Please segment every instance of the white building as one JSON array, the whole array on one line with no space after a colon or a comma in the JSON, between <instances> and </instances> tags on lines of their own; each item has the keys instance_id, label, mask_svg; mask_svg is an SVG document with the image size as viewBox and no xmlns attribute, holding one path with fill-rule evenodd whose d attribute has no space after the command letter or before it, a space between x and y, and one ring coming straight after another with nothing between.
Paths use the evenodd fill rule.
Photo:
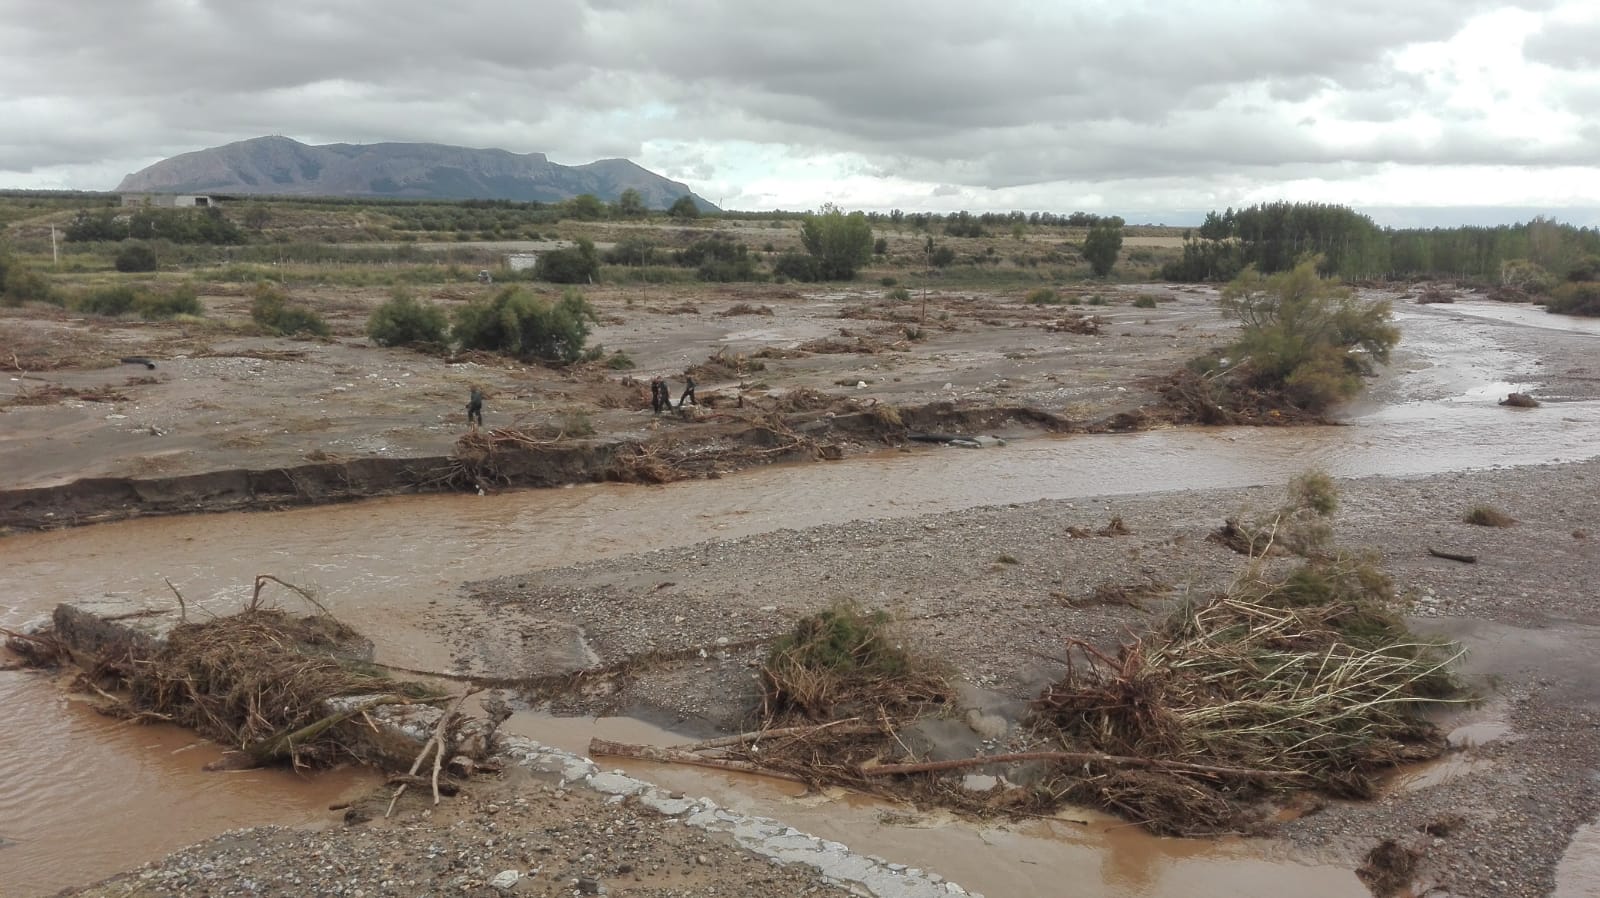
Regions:
<instances>
[{"instance_id":1,"label":"white building","mask_svg":"<svg viewBox=\"0 0 1600 898\"><path fill-rule=\"evenodd\" d=\"M192 195L137 193L122 194L121 203L122 207L210 207L216 205L215 199L208 195Z\"/></svg>"}]
</instances>

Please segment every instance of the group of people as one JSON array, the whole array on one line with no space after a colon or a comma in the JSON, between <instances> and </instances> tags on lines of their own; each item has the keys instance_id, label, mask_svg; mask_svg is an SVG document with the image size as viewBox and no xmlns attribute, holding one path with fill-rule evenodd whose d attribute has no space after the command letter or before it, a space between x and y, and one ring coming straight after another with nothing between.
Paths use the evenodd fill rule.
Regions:
<instances>
[{"instance_id":1,"label":"group of people","mask_svg":"<svg viewBox=\"0 0 1600 898\"><path fill-rule=\"evenodd\" d=\"M658 375L652 378L650 385L651 391L651 405L655 415L674 408L670 388L664 378ZM483 424L483 406L484 396L480 386L473 385L470 390L466 411L468 424L480 428ZM686 403L698 405L695 395L696 384L691 376L685 375L685 386L676 406L681 409Z\"/></svg>"},{"instance_id":2,"label":"group of people","mask_svg":"<svg viewBox=\"0 0 1600 898\"><path fill-rule=\"evenodd\" d=\"M652 378L651 383L651 402L653 413L658 414L665 410L671 410L673 406L670 388L664 379L659 375ZM678 402L677 407L681 408L687 403L698 405L695 395L696 384L692 377L685 374L685 386Z\"/></svg>"}]
</instances>

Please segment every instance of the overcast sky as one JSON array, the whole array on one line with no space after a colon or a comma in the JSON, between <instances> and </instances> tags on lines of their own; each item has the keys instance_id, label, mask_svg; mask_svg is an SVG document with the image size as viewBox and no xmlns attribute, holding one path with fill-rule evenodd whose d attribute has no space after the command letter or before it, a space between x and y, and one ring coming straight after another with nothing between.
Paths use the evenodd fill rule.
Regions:
<instances>
[{"instance_id":1,"label":"overcast sky","mask_svg":"<svg viewBox=\"0 0 1600 898\"><path fill-rule=\"evenodd\" d=\"M762 0L271 0L0 0L0 187L110 189L127 173L170 155L270 133L312 142L425 141L543 153L561 163L625 156L733 209L813 208L826 201L866 209L1105 211L1140 221L1282 198L1387 207L1507 206L1527 208L1600 207L1600 0L1203 0L990 0L813 0L779 3Z\"/></svg>"}]
</instances>

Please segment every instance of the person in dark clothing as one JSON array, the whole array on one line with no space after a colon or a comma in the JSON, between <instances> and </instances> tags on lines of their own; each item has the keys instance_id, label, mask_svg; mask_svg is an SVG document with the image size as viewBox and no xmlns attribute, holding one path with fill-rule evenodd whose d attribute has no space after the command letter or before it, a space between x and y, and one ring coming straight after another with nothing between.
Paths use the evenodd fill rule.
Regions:
<instances>
[{"instance_id":1,"label":"person in dark clothing","mask_svg":"<svg viewBox=\"0 0 1600 898\"><path fill-rule=\"evenodd\" d=\"M651 382L651 402L653 413L658 414L663 411L671 408L670 390L661 376L654 376Z\"/></svg>"},{"instance_id":2,"label":"person in dark clothing","mask_svg":"<svg viewBox=\"0 0 1600 898\"><path fill-rule=\"evenodd\" d=\"M468 422L477 426L483 426L482 406L483 402L483 395L479 387L473 386L470 391L467 407Z\"/></svg>"},{"instance_id":3,"label":"person in dark clothing","mask_svg":"<svg viewBox=\"0 0 1600 898\"><path fill-rule=\"evenodd\" d=\"M699 405L695 398L695 382L692 377L686 374L685 377L686 384L678 404L679 409L683 407L685 403L693 403Z\"/></svg>"}]
</instances>

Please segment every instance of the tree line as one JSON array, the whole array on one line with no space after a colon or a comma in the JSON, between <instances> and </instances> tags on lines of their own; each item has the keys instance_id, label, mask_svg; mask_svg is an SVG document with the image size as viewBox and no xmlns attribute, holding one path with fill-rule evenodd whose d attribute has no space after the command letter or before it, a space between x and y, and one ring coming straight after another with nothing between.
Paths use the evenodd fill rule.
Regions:
<instances>
[{"instance_id":1,"label":"tree line","mask_svg":"<svg viewBox=\"0 0 1600 898\"><path fill-rule=\"evenodd\" d=\"M1499 283L1521 263L1532 266L1552 281L1565 279L1600 253L1600 231L1539 218L1515 225L1417 229L1380 228L1368 217L1342 205L1278 202L1209 213L1198 230L1186 232L1182 256L1162 268L1163 278L1176 281L1230 281L1248 266L1266 274L1290 270L1304 257L1320 255L1319 273L1349 280L1429 278L1450 278Z\"/></svg>"}]
</instances>

